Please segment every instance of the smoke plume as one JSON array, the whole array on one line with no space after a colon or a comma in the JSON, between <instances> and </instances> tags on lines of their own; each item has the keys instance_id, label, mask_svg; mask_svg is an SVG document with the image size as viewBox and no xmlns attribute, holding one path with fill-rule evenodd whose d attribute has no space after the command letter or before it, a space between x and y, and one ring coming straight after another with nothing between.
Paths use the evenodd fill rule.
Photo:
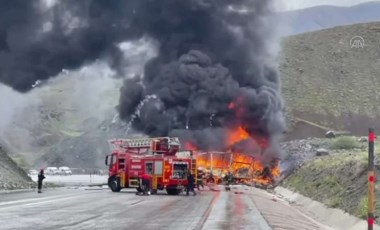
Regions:
<instances>
[{"instance_id":1,"label":"smoke plume","mask_svg":"<svg viewBox=\"0 0 380 230\"><path fill-rule=\"evenodd\" d=\"M155 20L153 30L147 30L159 43L159 51L158 56L150 60L145 67L144 76L126 80L121 92L119 110L122 118L129 120L134 112L138 103L148 95L157 95L156 99L147 101L140 111L139 119L134 122L133 127L151 136L174 135L191 142L203 149L225 149L226 130L240 125L250 133L268 138L272 146L266 151L271 157L279 154L274 144L285 129L282 112L283 104L280 94L280 82L270 43L274 28L270 21L271 14L270 1L238 1L233 5L228 1L193 1L179 2L163 1L157 12L147 15L147 24L152 16Z\"/></svg>"},{"instance_id":2,"label":"smoke plume","mask_svg":"<svg viewBox=\"0 0 380 230\"><path fill-rule=\"evenodd\" d=\"M284 126L282 110L283 104L280 94L280 83L273 53L274 48L273 39L274 23L271 19L272 0L124 0L72 0L58 1L48 6L45 0L34 1L12 0L0 6L0 81L5 84L21 92L28 92L38 83L57 75L64 69L77 69L98 59L106 60L119 76L125 76L131 60L125 60L120 44L148 37L156 47L157 55L146 63L143 72L125 80L122 87L118 109L121 118L128 122L136 113L136 109L147 96L155 95L142 106L133 122L132 127L149 135L177 135L186 140L193 140L198 147L209 148L220 145L227 130L232 127L241 126L249 132L264 136L273 141L283 132Z\"/></svg>"}]
</instances>

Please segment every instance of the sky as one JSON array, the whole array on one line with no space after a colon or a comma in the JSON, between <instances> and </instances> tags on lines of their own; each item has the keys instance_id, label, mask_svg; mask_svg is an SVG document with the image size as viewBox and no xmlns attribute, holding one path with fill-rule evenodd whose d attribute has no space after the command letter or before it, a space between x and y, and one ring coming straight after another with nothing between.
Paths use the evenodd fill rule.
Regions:
<instances>
[{"instance_id":1,"label":"sky","mask_svg":"<svg viewBox=\"0 0 380 230\"><path fill-rule=\"evenodd\" d=\"M283 7L285 7L285 10L292 10L310 7L320 5L326 5L345 6L350 6L366 2L376 1L374 0L281 0L282 2Z\"/></svg>"}]
</instances>

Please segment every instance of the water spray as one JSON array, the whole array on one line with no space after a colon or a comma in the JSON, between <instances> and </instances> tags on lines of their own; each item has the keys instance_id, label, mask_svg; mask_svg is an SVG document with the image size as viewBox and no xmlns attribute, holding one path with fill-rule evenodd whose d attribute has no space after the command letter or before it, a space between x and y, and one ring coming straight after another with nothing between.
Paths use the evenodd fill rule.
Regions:
<instances>
[{"instance_id":1,"label":"water spray","mask_svg":"<svg viewBox=\"0 0 380 230\"><path fill-rule=\"evenodd\" d=\"M145 104L147 102L152 99L157 99L158 97L156 95L152 94L153 95L148 95L140 102L136 108L136 109L127 125L127 129L125 135L127 136L130 129L134 121L137 117L140 117L140 112L142 108Z\"/></svg>"}]
</instances>

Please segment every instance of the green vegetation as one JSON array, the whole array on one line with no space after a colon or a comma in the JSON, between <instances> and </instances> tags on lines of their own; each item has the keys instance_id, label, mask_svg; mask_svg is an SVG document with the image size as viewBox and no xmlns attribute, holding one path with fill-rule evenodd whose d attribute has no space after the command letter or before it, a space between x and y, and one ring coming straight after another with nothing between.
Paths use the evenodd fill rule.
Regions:
<instances>
[{"instance_id":1,"label":"green vegetation","mask_svg":"<svg viewBox=\"0 0 380 230\"><path fill-rule=\"evenodd\" d=\"M305 165L296 171L285 180L283 185L288 188L296 191L306 196L323 203L329 207L341 209L360 218L366 218L367 212L367 190L368 186L367 181L367 174L368 154L367 149L358 148L367 143L360 144L353 137L340 137L331 141L322 147L330 149L330 155L316 158ZM375 208L376 212L376 216L380 216L380 204L378 201ZM375 197L380 197L380 193L377 189ZM380 144L376 143L375 150L380 148ZM380 187L380 181L378 181L376 186ZM380 154L377 152L378 160ZM376 164L380 164L379 159ZM376 171L378 176L380 171Z\"/></svg>"},{"instance_id":2,"label":"green vegetation","mask_svg":"<svg viewBox=\"0 0 380 230\"><path fill-rule=\"evenodd\" d=\"M343 136L336 138L333 143L331 147L333 149L352 149L357 148L359 147L359 143L357 141L354 137L346 136Z\"/></svg>"},{"instance_id":3,"label":"green vegetation","mask_svg":"<svg viewBox=\"0 0 380 230\"><path fill-rule=\"evenodd\" d=\"M368 213L368 196L363 196L359 204L358 210L356 215L361 218L365 219L367 217Z\"/></svg>"},{"instance_id":4,"label":"green vegetation","mask_svg":"<svg viewBox=\"0 0 380 230\"><path fill-rule=\"evenodd\" d=\"M17 165L27 172L31 167L30 163L26 160L24 156L20 155L15 155L17 156L12 156L12 158L17 164Z\"/></svg>"}]
</instances>

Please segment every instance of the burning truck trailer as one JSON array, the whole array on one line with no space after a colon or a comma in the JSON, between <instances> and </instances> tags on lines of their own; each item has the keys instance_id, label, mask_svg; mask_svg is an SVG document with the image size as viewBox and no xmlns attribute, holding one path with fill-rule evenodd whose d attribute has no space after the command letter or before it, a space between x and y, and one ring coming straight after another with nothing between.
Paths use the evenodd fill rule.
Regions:
<instances>
[{"instance_id":1,"label":"burning truck trailer","mask_svg":"<svg viewBox=\"0 0 380 230\"><path fill-rule=\"evenodd\" d=\"M174 137L159 137L155 138L119 139L109 141L113 152L105 157L105 163L109 168L108 186L114 192L120 192L121 189L128 188L136 188L139 193L140 187L140 177L144 174L148 174L152 176L152 194L157 193L157 190L166 190L169 195L177 195L181 193L187 184L187 173L189 170L193 174L197 174L196 160L193 156L192 151L180 151L180 142L178 138Z\"/></svg>"},{"instance_id":2,"label":"burning truck trailer","mask_svg":"<svg viewBox=\"0 0 380 230\"><path fill-rule=\"evenodd\" d=\"M208 182L220 184L223 183L224 177L230 171L233 175L235 184L243 184L257 187L266 188L270 186L274 187L277 179L280 174L279 165L279 160L274 158L269 165L265 166L258 160L254 157L249 155L229 152L217 152L213 151L207 152L199 152L195 151L194 153L198 167L204 169L208 172L211 172L213 177L212 179L206 176Z\"/></svg>"},{"instance_id":3,"label":"burning truck trailer","mask_svg":"<svg viewBox=\"0 0 380 230\"><path fill-rule=\"evenodd\" d=\"M279 154L274 154L269 160L265 159L265 164L263 158L269 147L268 140L264 136L250 134L244 127L238 127L237 128L229 130L224 138L224 145L225 151L201 151L194 143L186 142L186 148L193 150L198 166L212 173L213 175L213 182L222 183L225 175L229 172L233 173L235 183L248 185L263 188L275 187L276 182L280 175L279 158L274 157Z\"/></svg>"}]
</instances>

